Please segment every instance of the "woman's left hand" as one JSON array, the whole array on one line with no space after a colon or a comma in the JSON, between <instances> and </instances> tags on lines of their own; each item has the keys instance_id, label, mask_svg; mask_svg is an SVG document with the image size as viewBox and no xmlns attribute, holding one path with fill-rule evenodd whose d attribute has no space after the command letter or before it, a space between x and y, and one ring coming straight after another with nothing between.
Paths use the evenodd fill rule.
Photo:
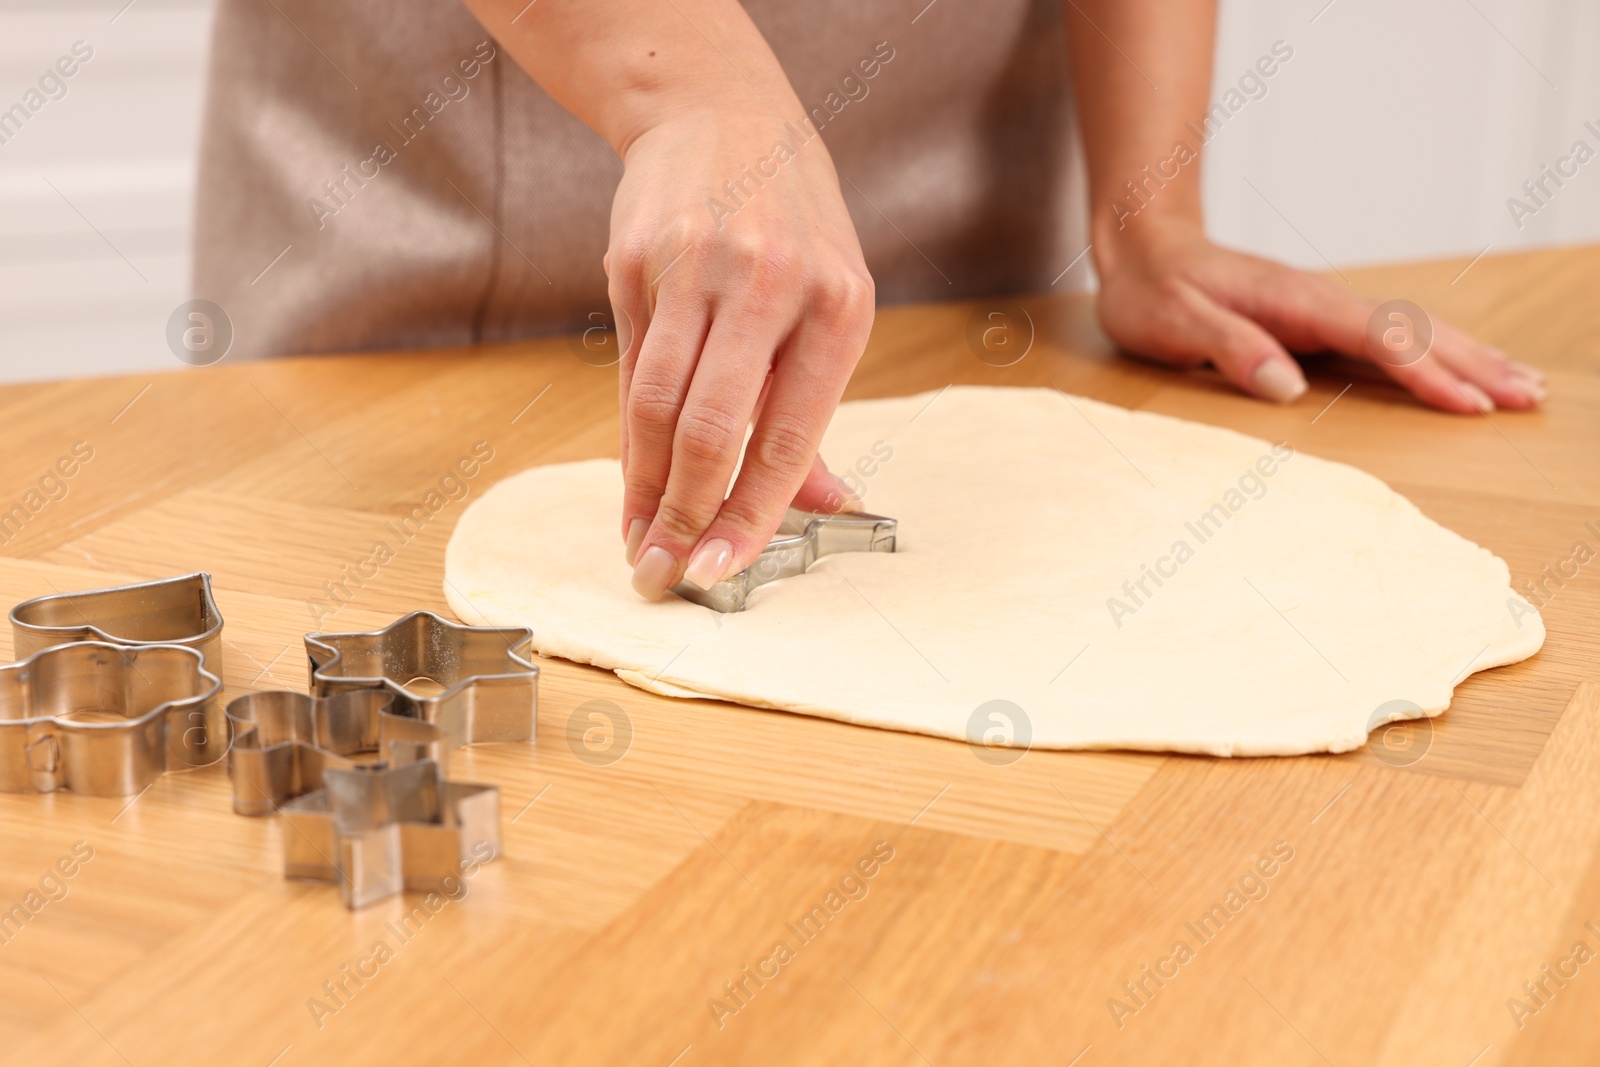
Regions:
<instances>
[{"instance_id":1,"label":"woman's left hand","mask_svg":"<svg viewBox=\"0 0 1600 1067\"><path fill-rule=\"evenodd\" d=\"M1097 309L1102 328L1117 345L1132 353L1184 368L1210 364L1247 393L1279 402L1293 401L1307 390L1304 374L1290 353L1329 351L1373 362L1428 405L1448 412L1466 413L1535 408L1546 396L1541 373L1435 318L1432 345L1420 359L1400 365L1369 350L1367 324L1380 301L1356 295L1322 276L1216 246L1189 218L1148 216L1136 219L1113 238L1096 241L1095 256L1100 279Z\"/></svg>"}]
</instances>

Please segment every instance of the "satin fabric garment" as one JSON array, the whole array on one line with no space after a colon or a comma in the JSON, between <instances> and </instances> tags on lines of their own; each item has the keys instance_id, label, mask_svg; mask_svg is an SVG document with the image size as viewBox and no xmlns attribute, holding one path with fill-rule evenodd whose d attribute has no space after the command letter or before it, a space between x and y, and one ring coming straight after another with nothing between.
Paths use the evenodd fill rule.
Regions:
<instances>
[{"instance_id":1,"label":"satin fabric garment","mask_svg":"<svg viewBox=\"0 0 1600 1067\"><path fill-rule=\"evenodd\" d=\"M457 0L219 0L204 126L196 227L195 296L219 302L235 325L231 358L490 342L581 329L609 313L602 259L621 163L603 140L547 96ZM748 0L747 9L777 55L807 113L792 116L796 143L820 126L883 304L1046 289L1086 247L1085 191L1070 94L1059 0ZM1086 257L1061 287L1086 272Z\"/></svg>"}]
</instances>

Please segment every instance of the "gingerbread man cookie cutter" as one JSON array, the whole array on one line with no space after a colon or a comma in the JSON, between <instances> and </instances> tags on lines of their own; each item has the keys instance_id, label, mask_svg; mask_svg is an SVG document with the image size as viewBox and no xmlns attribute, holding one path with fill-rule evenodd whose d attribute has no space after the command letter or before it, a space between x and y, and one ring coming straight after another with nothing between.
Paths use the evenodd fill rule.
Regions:
<instances>
[{"instance_id":1,"label":"gingerbread man cookie cutter","mask_svg":"<svg viewBox=\"0 0 1600 1067\"><path fill-rule=\"evenodd\" d=\"M759 587L774 581L803 574L822 556L846 552L896 552L897 519L862 513L815 514L790 508L778 530L778 534L748 567L705 589L686 581L679 584L673 590L679 597L722 613L739 612L746 609L749 596Z\"/></svg>"},{"instance_id":2,"label":"gingerbread man cookie cutter","mask_svg":"<svg viewBox=\"0 0 1600 1067\"><path fill-rule=\"evenodd\" d=\"M94 796L118 796L141 792L171 765L201 766L221 758L226 752L229 729L216 701L221 679L207 669L202 654L192 647L164 644L120 645L96 641L58 645L40 650L19 662L0 667L0 792L50 792L63 789Z\"/></svg>"},{"instance_id":3,"label":"gingerbread man cookie cutter","mask_svg":"<svg viewBox=\"0 0 1600 1067\"><path fill-rule=\"evenodd\" d=\"M430 611L415 611L376 631L308 634L304 639L310 667L310 689L317 697L357 690L380 689L395 697L394 713L436 724L446 733L446 753L466 744L501 741L533 741L536 731L538 668L527 657L533 634L527 627L471 627L452 622ZM438 692L419 692L419 679L434 683Z\"/></svg>"}]
</instances>

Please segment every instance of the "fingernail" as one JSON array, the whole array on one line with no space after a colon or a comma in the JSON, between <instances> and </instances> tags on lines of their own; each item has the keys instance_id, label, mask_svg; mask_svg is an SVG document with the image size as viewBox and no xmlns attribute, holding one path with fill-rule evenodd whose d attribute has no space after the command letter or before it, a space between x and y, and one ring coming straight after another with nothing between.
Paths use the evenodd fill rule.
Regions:
<instances>
[{"instance_id":1,"label":"fingernail","mask_svg":"<svg viewBox=\"0 0 1600 1067\"><path fill-rule=\"evenodd\" d=\"M1263 397L1281 403L1294 401L1306 392L1308 387L1303 374L1294 362L1269 357L1256 371L1252 380L1255 390Z\"/></svg>"},{"instance_id":2,"label":"fingernail","mask_svg":"<svg viewBox=\"0 0 1600 1067\"><path fill-rule=\"evenodd\" d=\"M632 586L640 595L651 601L659 600L664 594L676 568L676 561L668 551L659 545L654 545L645 551L634 570L632 578Z\"/></svg>"},{"instance_id":3,"label":"fingernail","mask_svg":"<svg viewBox=\"0 0 1600 1067\"><path fill-rule=\"evenodd\" d=\"M685 575L686 580L703 589L707 589L725 578L732 560L732 547L729 541L719 538L706 542L693 556Z\"/></svg>"},{"instance_id":4,"label":"fingernail","mask_svg":"<svg viewBox=\"0 0 1600 1067\"><path fill-rule=\"evenodd\" d=\"M1492 399L1482 390L1472 383L1463 381L1456 384L1457 391L1468 400L1478 411L1486 413L1495 410L1495 405Z\"/></svg>"},{"instance_id":5,"label":"fingernail","mask_svg":"<svg viewBox=\"0 0 1600 1067\"><path fill-rule=\"evenodd\" d=\"M1511 372L1519 377L1542 385L1545 381L1545 376L1539 369L1528 364L1517 362L1513 362L1508 365Z\"/></svg>"},{"instance_id":6,"label":"fingernail","mask_svg":"<svg viewBox=\"0 0 1600 1067\"><path fill-rule=\"evenodd\" d=\"M1514 389L1535 403L1542 403L1547 397L1547 391L1542 382L1526 378L1516 378L1512 384Z\"/></svg>"},{"instance_id":7,"label":"fingernail","mask_svg":"<svg viewBox=\"0 0 1600 1067\"><path fill-rule=\"evenodd\" d=\"M642 518L636 518L631 522L626 540L625 555L625 561L630 567L635 564L642 541L649 528L649 522Z\"/></svg>"}]
</instances>

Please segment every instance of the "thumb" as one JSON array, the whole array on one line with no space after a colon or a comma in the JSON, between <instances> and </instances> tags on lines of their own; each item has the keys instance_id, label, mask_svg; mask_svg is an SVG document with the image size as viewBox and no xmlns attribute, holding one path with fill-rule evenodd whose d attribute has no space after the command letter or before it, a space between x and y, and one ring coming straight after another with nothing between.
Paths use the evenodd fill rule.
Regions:
<instances>
[{"instance_id":1,"label":"thumb","mask_svg":"<svg viewBox=\"0 0 1600 1067\"><path fill-rule=\"evenodd\" d=\"M820 454L815 457L811 467L795 496L791 506L799 510L824 513L859 512L864 510L863 503L850 486L830 472Z\"/></svg>"}]
</instances>

